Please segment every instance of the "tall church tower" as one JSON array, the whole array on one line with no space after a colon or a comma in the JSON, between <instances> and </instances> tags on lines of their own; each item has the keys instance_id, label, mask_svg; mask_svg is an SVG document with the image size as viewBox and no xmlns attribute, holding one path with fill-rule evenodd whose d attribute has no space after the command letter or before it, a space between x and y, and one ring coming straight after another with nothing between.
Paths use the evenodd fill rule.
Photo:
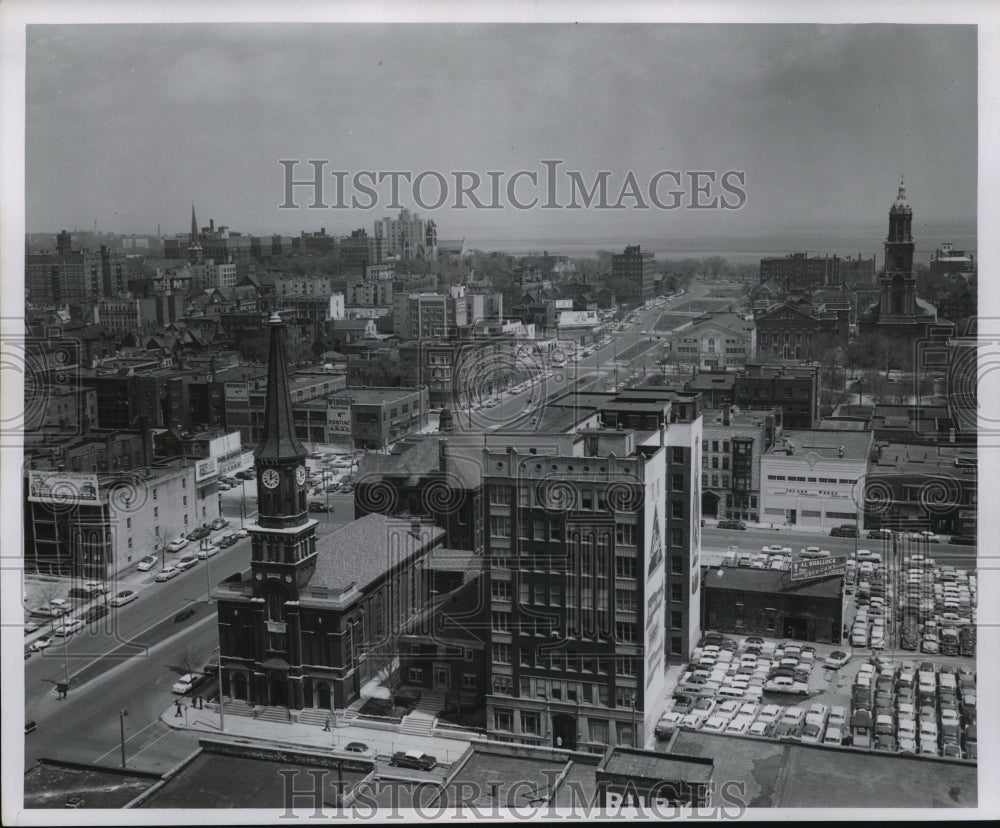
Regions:
<instances>
[{"instance_id":1,"label":"tall church tower","mask_svg":"<svg viewBox=\"0 0 1000 828\"><path fill-rule=\"evenodd\" d=\"M189 261L193 263L201 263L203 255L203 250L200 244L199 237L199 231L197 223L194 205L192 203L191 220L191 226L188 250Z\"/></svg>"},{"instance_id":2,"label":"tall church tower","mask_svg":"<svg viewBox=\"0 0 1000 828\"><path fill-rule=\"evenodd\" d=\"M270 334L268 377L265 403L263 439L254 451L258 488L258 522L249 527L252 540L252 567L257 585L269 580L280 581L288 600L295 600L298 589L308 582L315 564L315 529L318 522L308 516L306 501L306 449L295 435L283 337L284 323L276 312L269 320Z\"/></svg>"},{"instance_id":3,"label":"tall church tower","mask_svg":"<svg viewBox=\"0 0 1000 828\"><path fill-rule=\"evenodd\" d=\"M879 281L880 287L879 317L884 323L913 317L917 314L916 301L916 278L913 268L914 242L911 234L912 210L906 199L904 182L901 177L897 198L889 210L889 232L884 244L885 270Z\"/></svg>"}]
</instances>

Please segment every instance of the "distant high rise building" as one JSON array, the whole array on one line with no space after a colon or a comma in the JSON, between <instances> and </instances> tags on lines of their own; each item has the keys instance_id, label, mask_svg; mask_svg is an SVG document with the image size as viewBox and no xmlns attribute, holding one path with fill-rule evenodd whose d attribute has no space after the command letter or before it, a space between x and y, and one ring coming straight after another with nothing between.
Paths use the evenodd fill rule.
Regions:
<instances>
[{"instance_id":1,"label":"distant high rise building","mask_svg":"<svg viewBox=\"0 0 1000 828\"><path fill-rule=\"evenodd\" d=\"M623 253L612 255L612 279L617 280L626 280L632 283L632 287L628 296L618 296L618 300L647 301L654 297L654 277L655 263L653 253L642 253L640 245L626 247Z\"/></svg>"},{"instance_id":2,"label":"distant high rise building","mask_svg":"<svg viewBox=\"0 0 1000 828\"><path fill-rule=\"evenodd\" d=\"M424 256L427 250L427 240L432 236L436 243L437 234L436 227L427 229L425 222L416 214L402 208L398 218L386 217L376 222L374 227L375 237L383 239L384 251L386 255L413 258Z\"/></svg>"}]
</instances>

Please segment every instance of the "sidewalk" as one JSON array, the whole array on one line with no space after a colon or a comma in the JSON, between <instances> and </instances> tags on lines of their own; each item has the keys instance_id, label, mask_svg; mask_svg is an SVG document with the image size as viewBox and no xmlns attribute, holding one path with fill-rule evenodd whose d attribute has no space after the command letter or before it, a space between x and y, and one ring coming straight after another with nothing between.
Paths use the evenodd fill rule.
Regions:
<instances>
[{"instance_id":1,"label":"sidewalk","mask_svg":"<svg viewBox=\"0 0 1000 828\"><path fill-rule=\"evenodd\" d=\"M225 734L230 737L240 737L308 747L337 749L338 754L349 742L362 742L370 748L378 759L387 759L397 751L418 750L435 756L441 764L451 764L460 758L472 742L471 738L416 735L367 727L358 718L346 725L337 723L328 733L322 725L296 722L281 722L235 714L224 714ZM182 717L176 717L176 707L173 703L161 713L160 720L171 729L201 732L207 735L220 735L220 718L215 704L199 709L191 708L191 699L181 699ZM338 711L338 723L344 711Z\"/></svg>"}]
</instances>

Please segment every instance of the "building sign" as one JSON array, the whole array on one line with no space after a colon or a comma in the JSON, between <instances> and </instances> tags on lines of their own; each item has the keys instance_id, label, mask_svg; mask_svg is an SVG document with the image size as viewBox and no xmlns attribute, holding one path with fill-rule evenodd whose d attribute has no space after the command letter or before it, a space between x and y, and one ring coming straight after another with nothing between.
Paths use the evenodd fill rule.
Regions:
<instances>
[{"instance_id":1,"label":"building sign","mask_svg":"<svg viewBox=\"0 0 1000 828\"><path fill-rule=\"evenodd\" d=\"M833 556L817 559L792 560L789 578L793 581L799 581L827 577L837 575L844 575L846 571L846 556Z\"/></svg>"},{"instance_id":2,"label":"building sign","mask_svg":"<svg viewBox=\"0 0 1000 828\"><path fill-rule=\"evenodd\" d=\"M224 384L225 392L224 391L226 400L239 400L248 401L248 383L242 382L227 382Z\"/></svg>"},{"instance_id":3,"label":"building sign","mask_svg":"<svg viewBox=\"0 0 1000 828\"><path fill-rule=\"evenodd\" d=\"M327 424L328 432L335 434L351 434L351 410L354 398L348 397L336 397L330 399L327 408Z\"/></svg>"},{"instance_id":4,"label":"building sign","mask_svg":"<svg viewBox=\"0 0 1000 828\"><path fill-rule=\"evenodd\" d=\"M647 481L644 502L643 536L648 540L645 565L639 570L647 572L642 594L643 624L643 662L644 682L642 686L642 741L636 740L636 747L652 748L656 726L666 709L665 646L665 611L666 571L663 533L665 500L664 496L666 464L663 458L664 449L660 449L661 455L646 465Z\"/></svg>"},{"instance_id":5,"label":"building sign","mask_svg":"<svg viewBox=\"0 0 1000 828\"><path fill-rule=\"evenodd\" d=\"M195 482L199 483L210 477L218 475L218 462L216 457L210 457L197 461L195 468Z\"/></svg>"},{"instance_id":6,"label":"building sign","mask_svg":"<svg viewBox=\"0 0 1000 828\"><path fill-rule=\"evenodd\" d=\"M98 479L95 474L43 471L28 471L28 500L32 502L65 505L96 505L100 504Z\"/></svg>"}]
</instances>

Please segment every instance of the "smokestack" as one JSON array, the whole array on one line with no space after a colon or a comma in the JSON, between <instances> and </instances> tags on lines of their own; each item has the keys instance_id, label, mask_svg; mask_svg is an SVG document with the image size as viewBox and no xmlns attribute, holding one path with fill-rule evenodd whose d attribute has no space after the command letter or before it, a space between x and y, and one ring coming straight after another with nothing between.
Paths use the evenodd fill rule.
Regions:
<instances>
[{"instance_id":1,"label":"smokestack","mask_svg":"<svg viewBox=\"0 0 1000 828\"><path fill-rule=\"evenodd\" d=\"M210 233L214 233L215 229L214 222L214 218L210 218L210 222L209 229Z\"/></svg>"},{"instance_id":2,"label":"smokestack","mask_svg":"<svg viewBox=\"0 0 1000 828\"><path fill-rule=\"evenodd\" d=\"M730 406L726 405L723 408L723 426L730 426L730 419L731 413Z\"/></svg>"}]
</instances>

